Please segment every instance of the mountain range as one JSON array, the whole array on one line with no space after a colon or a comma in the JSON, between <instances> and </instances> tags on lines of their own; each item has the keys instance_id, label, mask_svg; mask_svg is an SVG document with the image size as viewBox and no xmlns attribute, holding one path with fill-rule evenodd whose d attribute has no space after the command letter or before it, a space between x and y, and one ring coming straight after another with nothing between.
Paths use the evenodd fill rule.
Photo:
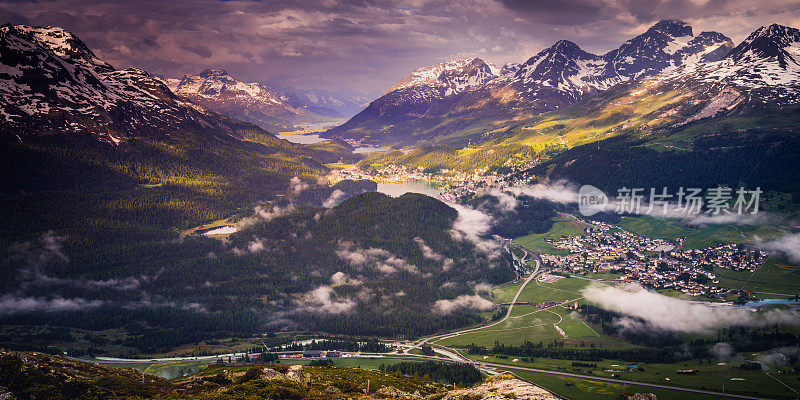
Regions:
<instances>
[{"instance_id":1,"label":"mountain range","mask_svg":"<svg viewBox=\"0 0 800 400\"><path fill-rule=\"evenodd\" d=\"M241 82L222 69L207 69L196 75L185 75L181 78L163 78L164 83L176 94L207 109L244 121L253 123L266 130L273 132L288 131L305 126L323 123L330 123L342 118L352 111L352 103L359 101L357 97L343 101L330 94L316 95L311 92L289 91L281 91L257 82Z\"/></svg>"},{"instance_id":2,"label":"mountain range","mask_svg":"<svg viewBox=\"0 0 800 400\"><path fill-rule=\"evenodd\" d=\"M793 177L800 174L800 63L800 30L775 24L756 30L719 60L675 63L656 74L647 74L586 95L581 100L542 114L522 106L523 100L509 100L517 109L497 103L466 109L452 109L442 118L421 118L405 124L419 129L409 140L420 139L413 150L375 155L361 162L362 166L392 163L413 167L471 170L518 160L541 159L533 174L544 179L566 179L578 183L592 184L613 193L618 187L677 187L681 186L712 187L722 184L733 186L747 185L800 196L800 185ZM488 83L465 93L477 96L488 88Z\"/></svg>"},{"instance_id":3,"label":"mountain range","mask_svg":"<svg viewBox=\"0 0 800 400\"><path fill-rule=\"evenodd\" d=\"M733 186L748 185L800 197L800 185L794 177L800 174L800 74L800 30L775 24L757 29L719 61L684 65L638 81L615 87L589 100L561 110L544 114L514 127L508 125L508 134L500 140L506 143L517 143L539 149L552 148L554 156L537 169L539 173L546 173L555 179L565 178L578 182L592 182L609 190L623 186L677 186L691 184L710 187L722 184Z\"/></svg>"},{"instance_id":4,"label":"mountain range","mask_svg":"<svg viewBox=\"0 0 800 400\"><path fill-rule=\"evenodd\" d=\"M371 97L356 91L350 90L343 90L331 91L324 89L300 89L289 87L285 87L278 85L272 85L277 89L288 97L290 103L297 107L301 107L320 115L333 118L350 118L359 112L369 104Z\"/></svg>"},{"instance_id":5,"label":"mountain range","mask_svg":"<svg viewBox=\"0 0 800 400\"><path fill-rule=\"evenodd\" d=\"M534 115L565 107L609 89L615 85L684 66L719 61L735 47L730 39L719 32L702 32L695 37L691 27L683 21L663 20L654 25L644 33L625 42L620 47L602 55L588 53L572 42L562 39L521 64L509 64L499 69L479 59L450 61L414 71L346 123L329 131L326 135L373 144L403 146L415 146L448 142L465 144L480 138L494 122Z\"/></svg>"},{"instance_id":6,"label":"mountain range","mask_svg":"<svg viewBox=\"0 0 800 400\"><path fill-rule=\"evenodd\" d=\"M680 64L659 73L614 86L567 109L546 113L530 119L503 125L503 141L522 143L540 148L546 143L552 145L559 143L567 148L608 135L636 132L650 135L649 140L664 140L664 130L681 131L708 123L717 123L724 117L759 118L769 112L784 114L783 118L774 119L773 123L782 124L791 131L794 114L790 112L800 101L800 62L797 58L800 42L798 29L777 25L757 29L720 60Z\"/></svg>"}]
</instances>

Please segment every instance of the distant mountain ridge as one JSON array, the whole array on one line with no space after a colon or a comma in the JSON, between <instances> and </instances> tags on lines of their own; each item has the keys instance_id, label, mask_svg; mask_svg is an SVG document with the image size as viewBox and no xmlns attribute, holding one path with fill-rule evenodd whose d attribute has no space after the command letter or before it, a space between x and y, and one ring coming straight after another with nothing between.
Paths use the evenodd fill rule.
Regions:
<instances>
[{"instance_id":1,"label":"distant mountain ridge","mask_svg":"<svg viewBox=\"0 0 800 400\"><path fill-rule=\"evenodd\" d=\"M585 52L575 43L563 40L526 61L512 80L519 94L534 98L538 96L541 89L551 87L577 100L589 93L605 90L618 83L658 73L668 68L690 63L716 61L723 58L733 46L730 39L718 32L704 32L694 37L690 26L683 21L665 20L656 24L643 34L625 42L618 48L600 56Z\"/></svg>"},{"instance_id":2,"label":"distant mountain ridge","mask_svg":"<svg viewBox=\"0 0 800 400\"><path fill-rule=\"evenodd\" d=\"M499 76L500 70L496 67L478 58L466 59L453 60L417 69L385 92L390 93L398 90L423 86L430 87L439 87L445 89L444 97L456 94L470 87L479 85Z\"/></svg>"},{"instance_id":3,"label":"distant mountain ridge","mask_svg":"<svg viewBox=\"0 0 800 400\"><path fill-rule=\"evenodd\" d=\"M623 43L620 47L603 55L590 54L571 41L562 40L535 55L522 64L510 64L500 69L489 65L479 59L451 61L419 69L388 90L386 94L372 103L363 111L341 126L330 130L329 136L385 145L417 145L421 140L435 143L443 136L456 135L458 128L448 129L443 132L429 132L453 117L478 119L494 116L498 118L517 118L520 113L530 115L557 109L576 102L626 81L652 75L678 66L721 60L733 47L732 41L721 33L704 31L695 37L690 26L683 21L665 20L657 23L644 33ZM450 82L465 82L456 86Z\"/></svg>"},{"instance_id":4,"label":"distant mountain ridge","mask_svg":"<svg viewBox=\"0 0 800 400\"><path fill-rule=\"evenodd\" d=\"M299 108L303 108L320 115L332 118L348 118L353 116L366 107L373 97L365 95L357 91L345 89L333 91L322 89L300 89L276 85L270 85L288 98L291 105Z\"/></svg>"},{"instance_id":5,"label":"distant mountain ridge","mask_svg":"<svg viewBox=\"0 0 800 400\"><path fill-rule=\"evenodd\" d=\"M208 68L196 75L184 75L181 79L165 78L164 81L174 93L206 108L234 118L254 123L264 129L274 132L279 131L294 130L296 125L325 122L340 116L324 107L312 108L298 99L256 82L248 83L237 80L224 70Z\"/></svg>"}]
</instances>

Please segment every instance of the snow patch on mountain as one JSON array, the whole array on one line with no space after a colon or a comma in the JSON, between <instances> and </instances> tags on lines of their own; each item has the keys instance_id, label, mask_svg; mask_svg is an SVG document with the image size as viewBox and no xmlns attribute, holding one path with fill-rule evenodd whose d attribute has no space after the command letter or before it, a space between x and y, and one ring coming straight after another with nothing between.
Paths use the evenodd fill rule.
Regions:
<instances>
[{"instance_id":1,"label":"snow patch on mountain","mask_svg":"<svg viewBox=\"0 0 800 400\"><path fill-rule=\"evenodd\" d=\"M453 60L417 69L386 91L390 93L405 89L417 89L428 93L415 99L427 99L431 97L437 97L431 89L442 91L441 96L449 97L485 83L499 76L502 70L494 65L489 64L478 58Z\"/></svg>"},{"instance_id":2,"label":"snow patch on mountain","mask_svg":"<svg viewBox=\"0 0 800 400\"><path fill-rule=\"evenodd\" d=\"M684 65L656 76L651 80L664 84L668 84L676 87L689 84L701 84L721 93L733 91L744 93L750 100L780 104L797 104L800 100L800 57L800 30L780 25L760 28L754 32L725 58L719 61Z\"/></svg>"},{"instance_id":3,"label":"snow patch on mountain","mask_svg":"<svg viewBox=\"0 0 800 400\"><path fill-rule=\"evenodd\" d=\"M50 133L88 132L107 140L110 134L120 142L126 136L163 134L188 129L212 130L230 135L232 130L216 116L179 99L160 80L137 68L117 70L101 60L78 38L62 28L3 25L0 29L0 132L12 133L22 140L23 136Z\"/></svg>"}]
</instances>

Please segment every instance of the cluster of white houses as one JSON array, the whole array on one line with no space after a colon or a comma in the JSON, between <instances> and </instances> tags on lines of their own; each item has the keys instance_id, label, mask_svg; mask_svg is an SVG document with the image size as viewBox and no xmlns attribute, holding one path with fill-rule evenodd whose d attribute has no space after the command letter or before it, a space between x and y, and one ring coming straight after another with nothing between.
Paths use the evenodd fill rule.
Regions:
<instances>
[{"instance_id":1,"label":"cluster of white houses","mask_svg":"<svg viewBox=\"0 0 800 400\"><path fill-rule=\"evenodd\" d=\"M440 169L436 171L427 171L423 167L409 168L400 165L390 164L369 172L354 166L348 169L332 170L327 179L333 184L345 179L354 180L366 179L378 182L400 182L423 181L435 182L443 191L441 198L447 201L454 201L461 196L470 196L474 194L494 189L505 189L515 186L530 184L530 176L521 173L532 168L538 163L537 159L519 164L507 163L501 171L489 172L487 168L477 169L470 173L445 169Z\"/></svg>"},{"instance_id":2,"label":"cluster of white houses","mask_svg":"<svg viewBox=\"0 0 800 400\"><path fill-rule=\"evenodd\" d=\"M761 251L732 244L722 244L702 249L683 249L684 239L679 239L674 243L661 239L643 237L606 223L589 221L590 226L583 235L567 236L547 241L556 248L568 251L569 255L541 254L544 264L562 272L582 274L613 270L621 273L620 279L638 282L645 286L660 289L673 289L694 296L702 295L713 298L721 298L727 290L716 286L719 282L714 273L714 266L737 271L755 271L765 260L767 255Z\"/></svg>"}]
</instances>

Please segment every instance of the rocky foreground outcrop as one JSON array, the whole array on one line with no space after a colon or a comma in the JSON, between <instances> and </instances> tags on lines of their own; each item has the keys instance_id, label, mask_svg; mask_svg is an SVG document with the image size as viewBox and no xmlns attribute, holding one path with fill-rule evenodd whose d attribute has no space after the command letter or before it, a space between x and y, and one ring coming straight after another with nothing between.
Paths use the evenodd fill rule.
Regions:
<instances>
[{"instance_id":1,"label":"rocky foreground outcrop","mask_svg":"<svg viewBox=\"0 0 800 400\"><path fill-rule=\"evenodd\" d=\"M551 393L539 387L515 378L510 375L501 375L493 377L487 378L485 382L472 388L452 391L447 393L441 400L499 400L506 399L529 400L557 400L558 398Z\"/></svg>"},{"instance_id":2,"label":"rocky foreground outcrop","mask_svg":"<svg viewBox=\"0 0 800 400\"><path fill-rule=\"evenodd\" d=\"M618 400L657 400L657 396L652 393L625 393L618 398Z\"/></svg>"}]
</instances>

